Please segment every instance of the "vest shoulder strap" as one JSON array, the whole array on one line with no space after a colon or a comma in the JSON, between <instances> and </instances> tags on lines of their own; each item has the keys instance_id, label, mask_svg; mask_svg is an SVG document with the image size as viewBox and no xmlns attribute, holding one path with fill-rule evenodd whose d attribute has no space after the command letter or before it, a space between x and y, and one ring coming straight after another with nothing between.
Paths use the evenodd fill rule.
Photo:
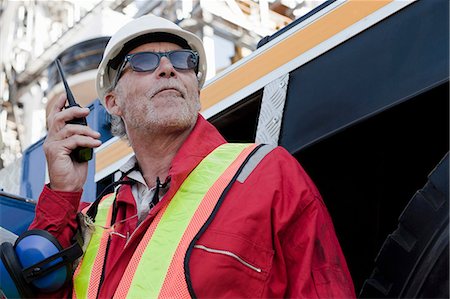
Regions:
<instances>
[{"instance_id":1,"label":"vest shoulder strap","mask_svg":"<svg viewBox=\"0 0 450 299\"><path fill-rule=\"evenodd\" d=\"M263 159L266 156L274 149L278 146L275 145L267 144L263 144L252 154L237 178L237 179L240 183L244 183L245 181L253 171L259 164Z\"/></svg>"}]
</instances>

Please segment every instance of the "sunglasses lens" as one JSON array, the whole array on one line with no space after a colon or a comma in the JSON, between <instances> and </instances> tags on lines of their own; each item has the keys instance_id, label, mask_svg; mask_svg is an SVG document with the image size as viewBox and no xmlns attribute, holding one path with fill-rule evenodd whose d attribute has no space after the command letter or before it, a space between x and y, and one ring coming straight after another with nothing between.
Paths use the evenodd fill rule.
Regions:
<instances>
[{"instance_id":1,"label":"sunglasses lens","mask_svg":"<svg viewBox=\"0 0 450 299\"><path fill-rule=\"evenodd\" d=\"M174 51L169 54L169 58L172 64L175 68L184 70L193 69L197 66L197 56L193 53L189 51Z\"/></svg>"},{"instance_id":2,"label":"sunglasses lens","mask_svg":"<svg viewBox=\"0 0 450 299\"><path fill-rule=\"evenodd\" d=\"M162 54L149 52L144 52L133 54L129 57L129 62L131 65L133 70L137 72L143 72L154 71L158 66L160 62L160 56L167 55L171 63L176 69L187 70L196 68L198 63L198 57L193 52L189 51L173 51L166 54Z\"/></svg>"},{"instance_id":3,"label":"sunglasses lens","mask_svg":"<svg viewBox=\"0 0 450 299\"><path fill-rule=\"evenodd\" d=\"M154 70L158 67L159 63L159 58L157 54L146 52L142 52L144 53L137 53L130 58L130 63L134 71L141 72L153 71Z\"/></svg>"}]
</instances>

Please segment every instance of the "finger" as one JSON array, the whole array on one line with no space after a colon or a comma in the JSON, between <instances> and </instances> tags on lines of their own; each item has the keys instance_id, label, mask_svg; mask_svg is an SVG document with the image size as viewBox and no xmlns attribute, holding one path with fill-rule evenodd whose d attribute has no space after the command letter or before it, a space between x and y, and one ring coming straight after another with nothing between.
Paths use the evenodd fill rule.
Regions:
<instances>
[{"instance_id":1,"label":"finger","mask_svg":"<svg viewBox=\"0 0 450 299\"><path fill-rule=\"evenodd\" d=\"M78 118L87 117L90 112L90 108L85 108L73 106L73 107L68 108L63 110L55 115L55 118L57 121L65 123L73 119Z\"/></svg>"},{"instance_id":2,"label":"finger","mask_svg":"<svg viewBox=\"0 0 450 299\"><path fill-rule=\"evenodd\" d=\"M71 152L78 147L80 147L95 148L100 146L102 142L100 140L93 138L89 136L77 135L72 135L72 136L62 141L60 141L62 146L67 149L67 154Z\"/></svg>"},{"instance_id":3,"label":"finger","mask_svg":"<svg viewBox=\"0 0 450 299\"><path fill-rule=\"evenodd\" d=\"M48 114L47 119L47 126L50 130L53 126L54 120L56 114L60 112L62 110L67 99L65 94L62 94L53 102Z\"/></svg>"},{"instance_id":4,"label":"finger","mask_svg":"<svg viewBox=\"0 0 450 299\"><path fill-rule=\"evenodd\" d=\"M70 124L66 124L60 131L56 133L53 137L54 140L60 140L68 138L74 135L81 135L86 136L97 139L101 137L100 133L94 130L87 126L82 125Z\"/></svg>"},{"instance_id":5,"label":"finger","mask_svg":"<svg viewBox=\"0 0 450 299\"><path fill-rule=\"evenodd\" d=\"M67 96L63 92L56 100L53 104L53 105L48 115L48 125L49 129L52 126L55 119L57 120L60 118L56 118L56 115L59 115L60 112L70 109L64 109L67 101ZM63 114L64 117L68 117L70 118L68 120L79 117L85 117L88 113L89 115L89 109L87 108L82 108L78 106L74 106L69 108L75 108L79 109L80 108L86 112L79 114L79 111L82 111L77 109L78 113L73 116L69 116L68 114Z\"/></svg>"},{"instance_id":6,"label":"finger","mask_svg":"<svg viewBox=\"0 0 450 299\"><path fill-rule=\"evenodd\" d=\"M78 135L74 135L68 138L60 140L48 141L44 142L44 146L43 148L45 153L47 157L51 161L56 161L57 157L69 156L72 151L79 147L88 148L95 148L99 147L102 143L100 140L87 136Z\"/></svg>"},{"instance_id":7,"label":"finger","mask_svg":"<svg viewBox=\"0 0 450 299\"><path fill-rule=\"evenodd\" d=\"M67 100L67 96L65 94L61 94L54 103L50 111L49 116L49 117L54 115L56 113L61 112L64 107Z\"/></svg>"},{"instance_id":8,"label":"finger","mask_svg":"<svg viewBox=\"0 0 450 299\"><path fill-rule=\"evenodd\" d=\"M55 130L58 131L62 129L66 124L69 121L76 118L80 118L87 117L87 116L90 112L89 108L74 107L70 107L54 114L53 117L49 123L50 127L54 127Z\"/></svg>"}]
</instances>

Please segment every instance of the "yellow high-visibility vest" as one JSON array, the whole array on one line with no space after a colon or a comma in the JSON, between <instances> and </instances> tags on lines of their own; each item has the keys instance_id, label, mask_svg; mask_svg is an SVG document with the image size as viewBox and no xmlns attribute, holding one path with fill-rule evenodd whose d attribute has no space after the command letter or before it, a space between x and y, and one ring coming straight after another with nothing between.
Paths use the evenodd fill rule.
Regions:
<instances>
[{"instance_id":1,"label":"yellow high-visibility vest","mask_svg":"<svg viewBox=\"0 0 450 299\"><path fill-rule=\"evenodd\" d=\"M234 144L228 143L220 146L202 160L199 164L184 181L172 199L166 202L153 221L138 245L127 267L115 293L114 298L141 298L174 297L185 298L190 296L184 273L184 258L190 244L212 213L223 193L249 156L257 150L257 144ZM109 231L101 228L110 225L114 198L114 193L103 199L99 205L96 220L96 227L82 260L74 273L73 298L97 298L109 236Z\"/></svg>"}]
</instances>

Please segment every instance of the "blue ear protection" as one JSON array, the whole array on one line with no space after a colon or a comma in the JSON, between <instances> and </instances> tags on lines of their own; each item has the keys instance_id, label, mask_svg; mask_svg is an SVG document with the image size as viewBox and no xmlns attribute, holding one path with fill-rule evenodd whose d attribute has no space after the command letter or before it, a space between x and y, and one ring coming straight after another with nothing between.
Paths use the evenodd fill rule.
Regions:
<instances>
[{"instance_id":1,"label":"blue ear protection","mask_svg":"<svg viewBox=\"0 0 450 299\"><path fill-rule=\"evenodd\" d=\"M52 292L58 290L67 282L72 278L72 264L83 252L80 243L76 242L65 250L52 235L46 231L42 230L30 230L21 235L16 241L14 245L6 242L0 245L0 288L7 298L31 298L36 297L36 292Z\"/></svg>"}]
</instances>

